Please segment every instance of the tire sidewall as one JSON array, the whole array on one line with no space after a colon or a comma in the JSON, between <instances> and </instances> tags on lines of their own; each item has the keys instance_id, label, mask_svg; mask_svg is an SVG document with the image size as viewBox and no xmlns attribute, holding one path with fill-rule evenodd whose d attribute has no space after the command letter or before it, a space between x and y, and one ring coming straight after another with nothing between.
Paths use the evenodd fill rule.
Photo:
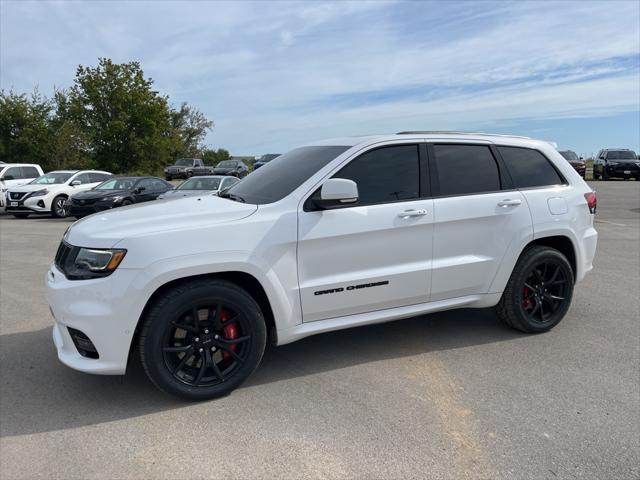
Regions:
<instances>
[{"instance_id":1,"label":"tire sidewall","mask_svg":"<svg viewBox=\"0 0 640 480\"><path fill-rule=\"evenodd\" d=\"M151 311L148 320L148 332L144 342L141 346L141 353L144 366L153 382L166 392L194 401L210 399L225 395L241 385L260 363L266 344L266 325L259 307L250 296L238 288L229 288L223 285L213 285L201 284L182 293ZM193 303L213 303L218 301L233 309L245 319L244 324L250 329L249 352L245 362L238 367L234 374L222 383L208 387L194 387L186 384L175 378L165 365L163 353L163 343L166 327Z\"/></svg>"}]
</instances>

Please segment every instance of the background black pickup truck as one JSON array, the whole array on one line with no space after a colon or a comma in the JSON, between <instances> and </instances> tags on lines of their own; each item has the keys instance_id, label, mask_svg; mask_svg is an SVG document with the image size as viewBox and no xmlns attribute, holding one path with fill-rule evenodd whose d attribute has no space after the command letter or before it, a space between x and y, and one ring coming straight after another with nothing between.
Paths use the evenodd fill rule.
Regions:
<instances>
[{"instance_id":1,"label":"background black pickup truck","mask_svg":"<svg viewBox=\"0 0 640 480\"><path fill-rule=\"evenodd\" d=\"M177 159L174 165L165 168L164 172L166 180L170 181L175 178L182 178L184 179L199 175L209 175L213 174L214 166L206 166L201 159L189 158Z\"/></svg>"}]
</instances>

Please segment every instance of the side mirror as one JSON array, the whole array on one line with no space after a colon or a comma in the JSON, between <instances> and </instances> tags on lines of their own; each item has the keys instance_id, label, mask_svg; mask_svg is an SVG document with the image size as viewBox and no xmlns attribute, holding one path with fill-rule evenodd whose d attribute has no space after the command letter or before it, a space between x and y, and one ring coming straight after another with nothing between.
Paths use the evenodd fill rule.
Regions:
<instances>
[{"instance_id":1,"label":"side mirror","mask_svg":"<svg viewBox=\"0 0 640 480\"><path fill-rule=\"evenodd\" d=\"M74 187L82 184L83 183L79 180L75 180L71 182L71 186L75 186Z\"/></svg>"},{"instance_id":2,"label":"side mirror","mask_svg":"<svg viewBox=\"0 0 640 480\"><path fill-rule=\"evenodd\" d=\"M322 209L331 209L357 203L359 198L357 185L354 181L347 179L331 178L322 185L320 195L320 199L315 201L316 206Z\"/></svg>"},{"instance_id":3,"label":"side mirror","mask_svg":"<svg viewBox=\"0 0 640 480\"><path fill-rule=\"evenodd\" d=\"M584 159L583 155L582 157L581 155L579 158L580 161L583 161Z\"/></svg>"},{"instance_id":4,"label":"side mirror","mask_svg":"<svg viewBox=\"0 0 640 480\"><path fill-rule=\"evenodd\" d=\"M144 186L139 186L141 187L137 187L134 191L134 193L139 194L146 189Z\"/></svg>"}]
</instances>

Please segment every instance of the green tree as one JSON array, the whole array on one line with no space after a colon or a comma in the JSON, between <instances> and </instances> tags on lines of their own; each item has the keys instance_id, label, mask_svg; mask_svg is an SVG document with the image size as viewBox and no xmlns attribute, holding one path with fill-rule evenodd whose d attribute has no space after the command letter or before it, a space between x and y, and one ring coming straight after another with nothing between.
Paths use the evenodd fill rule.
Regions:
<instances>
[{"instance_id":1,"label":"green tree","mask_svg":"<svg viewBox=\"0 0 640 480\"><path fill-rule=\"evenodd\" d=\"M136 62L117 64L108 59L100 59L97 67L78 67L74 84L68 92L68 116L86 136L90 145L93 162L96 167L115 172L126 172L137 171L156 172L170 160L172 131L170 119L170 109L166 98L152 89L153 81L144 77L140 64Z\"/></svg>"},{"instance_id":2,"label":"green tree","mask_svg":"<svg viewBox=\"0 0 640 480\"><path fill-rule=\"evenodd\" d=\"M220 162L224 160L228 160L230 157L229 151L224 149L220 148L216 150L206 148L201 151L200 155L205 165L216 165Z\"/></svg>"},{"instance_id":3,"label":"green tree","mask_svg":"<svg viewBox=\"0 0 640 480\"><path fill-rule=\"evenodd\" d=\"M196 157L200 151L200 145L209 130L213 128L213 121L208 120L203 113L183 102L178 110L171 110L171 125L173 133L173 143L172 158L188 157Z\"/></svg>"},{"instance_id":4,"label":"green tree","mask_svg":"<svg viewBox=\"0 0 640 480\"><path fill-rule=\"evenodd\" d=\"M49 148L53 137L53 133L50 127L50 120L53 108L52 102L41 95L35 90L29 97L25 94L18 94L12 91L7 92L0 90L0 160L9 163L38 163L45 169L51 167Z\"/></svg>"}]
</instances>

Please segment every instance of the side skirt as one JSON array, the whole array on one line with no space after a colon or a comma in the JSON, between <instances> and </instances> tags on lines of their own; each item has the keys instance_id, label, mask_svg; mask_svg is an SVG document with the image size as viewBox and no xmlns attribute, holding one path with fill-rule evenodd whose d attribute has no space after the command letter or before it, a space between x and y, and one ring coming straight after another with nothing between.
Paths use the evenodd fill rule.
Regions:
<instances>
[{"instance_id":1,"label":"side skirt","mask_svg":"<svg viewBox=\"0 0 640 480\"><path fill-rule=\"evenodd\" d=\"M286 330L278 330L277 345L284 345L312 335L360 326L403 319L429 313L465 307L470 308L485 308L495 306L500 299L502 293L472 295L443 300L369 312L304 323Z\"/></svg>"}]
</instances>

